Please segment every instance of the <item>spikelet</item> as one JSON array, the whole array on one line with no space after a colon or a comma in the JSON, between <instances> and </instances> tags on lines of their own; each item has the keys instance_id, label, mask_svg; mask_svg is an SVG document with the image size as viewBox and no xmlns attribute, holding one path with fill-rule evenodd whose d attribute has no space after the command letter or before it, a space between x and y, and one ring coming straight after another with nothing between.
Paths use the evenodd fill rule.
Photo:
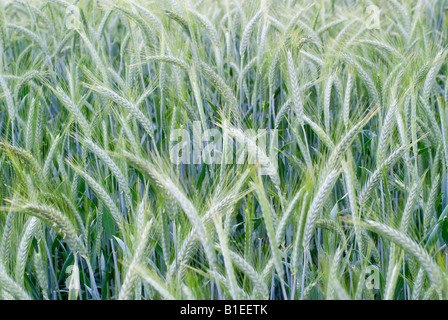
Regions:
<instances>
[{"instance_id":1,"label":"spikelet","mask_svg":"<svg viewBox=\"0 0 448 320\"><path fill-rule=\"evenodd\" d=\"M345 91L345 95L343 109L343 117L344 125L345 125L347 129L349 124L350 106L350 102L351 92L353 84L353 74L354 73L350 72L348 74L347 83Z\"/></svg>"},{"instance_id":2,"label":"spikelet","mask_svg":"<svg viewBox=\"0 0 448 320\"><path fill-rule=\"evenodd\" d=\"M439 296L442 296L442 290L443 282L442 277L438 268L435 264L433 260L425 250L418 244L413 240L404 234L382 223L370 220L365 220L364 222L367 228L368 228L391 240L417 259L423 268L426 272L436 291Z\"/></svg>"},{"instance_id":3,"label":"spikelet","mask_svg":"<svg viewBox=\"0 0 448 320\"><path fill-rule=\"evenodd\" d=\"M3 93L6 99L7 109L8 107L8 113L11 120L13 123L15 120L17 115L17 111L14 105L12 97L12 94L5 80L1 74L0 75L0 85L3 91Z\"/></svg>"},{"instance_id":4,"label":"spikelet","mask_svg":"<svg viewBox=\"0 0 448 320\"><path fill-rule=\"evenodd\" d=\"M211 246L210 239L207 235L207 231L202 220L199 216L197 210L192 203L170 178L167 177L156 169L153 164L128 153L124 152L125 156L134 163L145 169L156 182L163 188L175 199L186 214L194 227L205 250L208 259L213 268L216 264L216 258L215 253Z\"/></svg>"},{"instance_id":5,"label":"spikelet","mask_svg":"<svg viewBox=\"0 0 448 320\"><path fill-rule=\"evenodd\" d=\"M331 94L333 83L333 79L334 75L330 74L328 78L327 83L325 87L324 98L324 118L325 128L329 133L330 129L330 116L331 118L330 109L330 102Z\"/></svg>"},{"instance_id":6,"label":"spikelet","mask_svg":"<svg viewBox=\"0 0 448 320\"><path fill-rule=\"evenodd\" d=\"M44 177L49 177L50 171L50 167L52 163L55 152L58 145L61 137L59 135L55 137L49 151L48 152L45 161L43 169L43 173Z\"/></svg>"},{"instance_id":7,"label":"spikelet","mask_svg":"<svg viewBox=\"0 0 448 320\"><path fill-rule=\"evenodd\" d=\"M408 233L409 226L412 212L414 209L416 201L417 203L419 190L420 185L419 180L416 180L412 186L409 192L408 198L403 212L401 221L400 230L402 232L405 234Z\"/></svg>"},{"instance_id":8,"label":"spikelet","mask_svg":"<svg viewBox=\"0 0 448 320\"><path fill-rule=\"evenodd\" d=\"M6 271L1 263L0 264L0 285L4 291L5 291L10 294L14 297L19 300L31 300L31 298L28 293L11 278L6 272Z\"/></svg>"},{"instance_id":9,"label":"spikelet","mask_svg":"<svg viewBox=\"0 0 448 320\"><path fill-rule=\"evenodd\" d=\"M266 284L256 270L242 257L238 254L230 250L230 255L236 267L245 273L251 280L253 282L258 294L265 299L268 297L269 292Z\"/></svg>"},{"instance_id":10,"label":"spikelet","mask_svg":"<svg viewBox=\"0 0 448 320\"><path fill-rule=\"evenodd\" d=\"M287 56L288 68L288 72L290 92L292 99L291 99L293 104L294 110L296 114L300 125L302 124L303 120L304 113L303 108L303 104L301 99L300 94L299 86L295 68L291 52L288 50Z\"/></svg>"},{"instance_id":11,"label":"spikelet","mask_svg":"<svg viewBox=\"0 0 448 320\"><path fill-rule=\"evenodd\" d=\"M331 170L328 175L314 197L307 214L303 241L302 245L305 251L307 251L309 247L312 237L314 233L315 224L322 208L323 208L325 199L326 199L330 192L339 175L339 170Z\"/></svg>"},{"instance_id":12,"label":"spikelet","mask_svg":"<svg viewBox=\"0 0 448 320\"><path fill-rule=\"evenodd\" d=\"M125 195L128 207L132 202L129 187L127 180L125 176L117 165L107 153L101 148L92 141L90 140L85 140L86 145L103 161L112 172L116 178L121 190Z\"/></svg>"},{"instance_id":13,"label":"spikelet","mask_svg":"<svg viewBox=\"0 0 448 320\"><path fill-rule=\"evenodd\" d=\"M17 283L23 286L24 284L24 274L27 260L30 246L35 233L38 227L39 221L36 217L31 217L25 225L24 230L17 252L16 256L15 271L15 279Z\"/></svg>"},{"instance_id":14,"label":"spikelet","mask_svg":"<svg viewBox=\"0 0 448 320\"><path fill-rule=\"evenodd\" d=\"M89 137L91 136L91 131L90 126L87 120L84 116L80 109L78 107L71 99L61 88L57 87L54 91L56 95L63 103L63 104L67 109L70 113L72 113L75 119L79 124L85 135Z\"/></svg>"},{"instance_id":15,"label":"spikelet","mask_svg":"<svg viewBox=\"0 0 448 320\"><path fill-rule=\"evenodd\" d=\"M83 254L85 254L85 249L84 245L80 242L76 234L75 229L71 222L59 211L54 208L47 206L31 203L27 203L15 209L28 213L42 220L47 223L50 227L54 228L57 232L61 234L63 238L74 251L78 251Z\"/></svg>"},{"instance_id":16,"label":"spikelet","mask_svg":"<svg viewBox=\"0 0 448 320\"><path fill-rule=\"evenodd\" d=\"M112 216L120 230L123 236L125 235L124 226L125 222L123 217L121 213L118 209L115 203L105 189L91 176L86 172L80 168L71 164L72 167L78 175L80 175L86 182L97 194L100 199L104 202L109 209Z\"/></svg>"},{"instance_id":17,"label":"spikelet","mask_svg":"<svg viewBox=\"0 0 448 320\"><path fill-rule=\"evenodd\" d=\"M96 91L102 95L107 97L111 99L128 110L140 123L154 141L153 130L153 126L149 119L143 113L137 106L108 88L101 86L96 86L91 89Z\"/></svg>"},{"instance_id":18,"label":"spikelet","mask_svg":"<svg viewBox=\"0 0 448 320\"><path fill-rule=\"evenodd\" d=\"M139 264L143 262L145 251L148 244L149 236L151 229L152 224L152 220L147 222L140 236L140 241L135 251L124 280L119 293L118 298L120 300L127 300L131 298L131 294L133 290L138 275L135 270Z\"/></svg>"},{"instance_id":19,"label":"spikelet","mask_svg":"<svg viewBox=\"0 0 448 320\"><path fill-rule=\"evenodd\" d=\"M378 165L377 169L371 174L368 180L363 187L359 196L359 203L361 207L364 206L370 194L377 183L381 177L383 170L388 169L399 160L407 148L405 146L401 146L388 156L388 157L382 164Z\"/></svg>"},{"instance_id":20,"label":"spikelet","mask_svg":"<svg viewBox=\"0 0 448 320\"><path fill-rule=\"evenodd\" d=\"M245 54L247 49L250 36L253 29L258 21L261 17L263 12L263 10L259 10L255 15L247 24L244 29L241 39L240 48L240 57L243 58Z\"/></svg>"}]
</instances>

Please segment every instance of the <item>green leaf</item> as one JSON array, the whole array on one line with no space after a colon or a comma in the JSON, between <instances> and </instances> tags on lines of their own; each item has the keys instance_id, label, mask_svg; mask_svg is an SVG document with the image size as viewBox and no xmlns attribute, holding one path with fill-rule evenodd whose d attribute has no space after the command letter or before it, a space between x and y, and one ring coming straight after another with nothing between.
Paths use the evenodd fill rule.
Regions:
<instances>
[{"instance_id":1,"label":"green leaf","mask_svg":"<svg viewBox=\"0 0 448 320\"><path fill-rule=\"evenodd\" d=\"M115 224L113 218L108 209L106 206L103 206L103 210L102 221L103 226L106 236L110 239L116 232L115 228Z\"/></svg>"}]
</instances>

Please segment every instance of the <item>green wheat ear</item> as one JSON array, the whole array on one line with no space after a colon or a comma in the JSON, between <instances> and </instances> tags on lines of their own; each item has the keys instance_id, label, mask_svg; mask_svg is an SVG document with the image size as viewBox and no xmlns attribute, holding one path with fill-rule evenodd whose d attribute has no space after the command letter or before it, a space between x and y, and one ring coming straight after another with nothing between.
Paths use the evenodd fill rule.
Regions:
<instances>
[{"instance_id":1,"label":"green wheat ear","mask_svg":"<svg viewBox=\"0 0 448 320\"><path fill-rule=\"evenodd\" d=\"M448 216L446 169L448 161L448 76L445 1L435 0L421 6L419 1L375 1L381 13L371 26L366 3L325 0L311 2L250 0L134 1L0 0L0 299L88 300L93 299L275 299L388 299L407 300L448 298L446 221ZM252 134L260 129L275 130L277 140L263 144L263 135ZM380 281L373 290L366 283L366 271L373 270ZM173 163L172 155L178 150L182 163Z\"/></svg>"}]
</instances>

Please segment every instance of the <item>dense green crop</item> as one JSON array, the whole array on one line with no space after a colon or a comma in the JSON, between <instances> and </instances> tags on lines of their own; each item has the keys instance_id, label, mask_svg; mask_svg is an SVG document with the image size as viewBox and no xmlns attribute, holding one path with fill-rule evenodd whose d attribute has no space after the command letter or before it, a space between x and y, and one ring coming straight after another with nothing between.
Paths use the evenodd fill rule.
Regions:
<instances>
[{"instance_id":1,"label":"dense green crop","mask_svg":"<svg viewBox=\"0 0 448 320\"><path fill-rule=\"evenodd\" d=\"M448 299L447 257L448 229L447 167L448 157L447 0L330 1L168 0L146 1L60 0L0 0L0 299Z\"/></svg>"}]
</instances>

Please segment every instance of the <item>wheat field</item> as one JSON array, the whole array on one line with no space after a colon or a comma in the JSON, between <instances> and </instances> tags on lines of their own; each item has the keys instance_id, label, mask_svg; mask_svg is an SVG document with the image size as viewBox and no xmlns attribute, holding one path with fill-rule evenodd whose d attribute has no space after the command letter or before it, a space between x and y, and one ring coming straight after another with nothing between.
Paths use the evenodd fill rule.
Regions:
<instances>
[{"instance_id":1,"label":"wheat field","mask_svg":"<svg viewBox=\"0 0 448 320\"><path fill-rule=\"evenodd\" d=\"M411 300L448 298L448 180L448 125L447 0L300 1L244 0L127 0L13 0L0 2L0 299L66 300L249 299L297 300L302 299Z\"/></svg>"}]
</instances>

